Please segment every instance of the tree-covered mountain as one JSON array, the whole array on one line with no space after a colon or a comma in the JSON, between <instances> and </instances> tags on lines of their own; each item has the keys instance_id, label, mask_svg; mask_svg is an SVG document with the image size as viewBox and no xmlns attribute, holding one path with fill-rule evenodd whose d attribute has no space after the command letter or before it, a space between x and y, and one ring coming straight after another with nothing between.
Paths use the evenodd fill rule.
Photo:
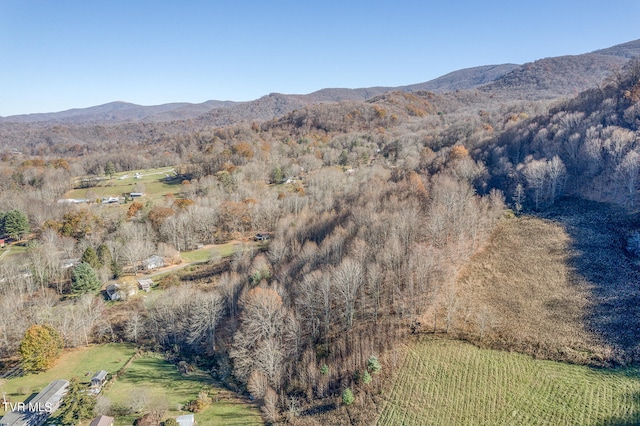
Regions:
<instances>
[{"instance_id":1,"label":"tree-covered mountain","mask_svg":"<svg viewBox=\"0 0 640 426\"><path fill-rule=\"evenodd\" d=\"M197 124L205 123L209 125L222 126L244 121L260 121L272 119L302 107L317 103L366 100L390 91L402 91L406 92L429 91L439 93L480 88L487 92L507 98L541 99L574 94L599 83L605 77L618 69L630 58L637 57L640 52L640 41L633 41L605 49L580 55L547 58L523 65L509 64L480 66L456 71L426 82L396 87L375 87L354 89L340 88L327 88L309 94L299 95L271 93L253 101L243 102L220 101L212 100L198 104L182 103L173 103L154 106L144 106L121 102L115 102L93 107L53 113L31 114L0 118L0 123L34 123L52 125L105 125L125 123L165 123L195 119Z\"/></svg>"}]
</instances>

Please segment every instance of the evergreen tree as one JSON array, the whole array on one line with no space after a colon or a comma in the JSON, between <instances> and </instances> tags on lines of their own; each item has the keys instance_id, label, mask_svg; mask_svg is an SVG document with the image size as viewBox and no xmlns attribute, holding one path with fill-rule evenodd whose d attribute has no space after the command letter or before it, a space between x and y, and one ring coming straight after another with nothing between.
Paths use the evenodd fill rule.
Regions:
<instances>
[{"instance_id":1,"label":"evergreen tree","mask_svg":"<svg viewBox=\"0 0 640 426\"><path fill-rule=\"evenodd\" d=\"M379 374L381 370L381 365L378 359L375 355L371 355L368 359L368 369L371 373L375 374Z\"/></svg>"},{"instance_id":2,"label":"evergreen tree","mask_svg":"<svg viewBox=\"0 0 640 426\"><path fill-rule=\"evenodd\" d=\"M354 402L355 398L351 389L350 388L346 388L342 393L342 400L345 405L350 405Z\"/></svg>"},{"instance_id":3,"label":"evergreen tree","mask_svg":"<svg viewBox=\"0 0 640 426\"><path fill-rule=\"evenodd\" d=\"M85 388L76 378L72 378L69 383L67 393L64 397L60 407L58 417L63 425L77 425L83 420L92 418L94 415L96 402L96 398L87 392Z\"/></svg>"},{"instance_id":4,"label":"evergreen tree","mask_svg":"<svg viewBox=\"0 0 640 426\"><path fill-rule=\"evenodd\" d=\"M88 262L82 262L75 267L72 274L72 283L71 288L72 292L72 296L76 297L86 293L93 292L99 289L101 285L101 283L95 271Z\"/></svg>"},{"instance_id":5,"label":"evergreen tree","mask_svg":"<svg viewBox=\"0 0 640 426\"><path fill-rule=\"evenodd\" d=\"M105 174L112 178L116 171L114 163L111 161L109 161L105 164L104 169Z\"/></svg>"},{"instance_id":6,"label":"evergreen tree","mask_svg":"<svg viewBox=\"0 0 640 426\"><path fill-rule=\"evenodd\" d=\"M4 214L2 227L4 232L14 239L20 240L24 235L30 231L30 227L28 219L26 215L22 211L15 209L17 210L12 210Z\"/></svg>"},{"instance_id":7,"label":"evergreen tree","mask_svg":"<svg viewBox=\"0 0 640 426\"><path fill-rule=\"evenodd\" d=\"M63 339L57 330L49 325L33 325L27 329L19 347L19 352L22 359L22 366L25 371L32 372L44 371L51 367L60 354L64 345Z\"/></svg>"},{"instance_id":8,"label":"evergreen tree","mask_svg":"<svg viewBox=\"0 0 640 426\"><path fill-rule=\"evenodd\" d=\"M91 247L87 247L83 253L81 260L81 262L89 264L94 270L101 268L102 264L95 250Z\"/></svg>"},{"instance_id":9,"label":"evergreen tree","mask_svg":"<svg viewBox=\"0 0 640 426\"><path fill-rule=\"evenodd\" d=\"M107 245L103 243L98 246L97 252L97 256L102 267L103 266L109 266L110 268L112 261L112 254L110 250Z\"/></svg>"}]
</instances>

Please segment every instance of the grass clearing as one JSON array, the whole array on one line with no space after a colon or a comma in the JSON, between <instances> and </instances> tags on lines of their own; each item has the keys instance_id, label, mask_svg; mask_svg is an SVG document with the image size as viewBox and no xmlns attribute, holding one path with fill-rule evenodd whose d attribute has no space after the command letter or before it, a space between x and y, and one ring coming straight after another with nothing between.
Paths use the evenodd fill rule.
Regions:
<instances>
[{"instance_id":1,"label":"grass clearing","mask_svg":"<svg viewBox=\"0 0 640 426\"><path fill-rule=\"evenodd\" d=\"M637 368L619 369L603 369L535 359L526 355L479 348L467 343L451 340L427 338L410 345L404 364L398 373L378 421L380 425L436 424L443 425L566 425L640 424L640 372Z\"/></svg>"},{"instance_id":2,"label":"grass clearing","mask_svg":"<svg viewBox=\"0 0 640 426\"><path fill-rule=\"evenodd\" d=\"M8 398L15 402L23 401L33 393L37 393L52 381L58 379L64 379L68 380L74 377L78 378L83 382L89 382L93 374L100 370L105 370L111 375L119 371L134 354L136 350L134 346L126 344L106 344L103 345L84 347L65 350L52 368L47 371L36 374L31 374L7 380L1 387L1 391L6 393ZM4 413L1 406L0 413Z\"/></svg>"},{"instance_id":3,"label":"grass clearing","mask_svg":"<svg viewBox=\"0 0 640 426\"><path fill-rule=\"evenodd\" d=\"M239 241L232 241L222 244L209 245L201 249L189 251L180 252L183 261L190 263L205 262L215 257L224 258L234 255L237 251L245 250L252 247L258 249L259 249L267 245L264 243L257 243L255 242L243 243Z\"/></svg>"},{"instance_id":4,"label":"grass clearing","mask_svg":"<svg viewBox=\"0 0 640 426\"><path fill-rule=\"evenodd\" d=\"M78 199L87 198L91 200L102 197L119 196L124 193L135 192L135 186L144 187L142 192L146 193L142 200L158 200L163 198L166 194L176 192L180 190L180 186L179 182L173 181L166 181L166 177L172 177L175 175L173 166L146 170L137 170L115 174L113 178L100 181L96 187L75 189L65 194L65 198L73 198ZM136 173L139 173L140 179L136 178Z\"/></svg>"},{"instance_id":5,"label":"grass clearing","mask_svg":"<svg viewBox=\"0 0 640 426\"><path fill-rule=\"evenodd\" d=\"M179 373L174 365L166 361L159 356L143 356L133 361L122 375L104 392L104 396L110 399L113 405L127 406L143 392L149 399L158 398L165 400L169 408L168 416L174 416L186 414L178 408L197 398L199 392L205 390L213 394L213 405L194 416L198 424L215 425L224 425L228 424L245 425L263 424L257 409L235 397L229 392L223 389L214 388L211 378L202 372L195 372L185 376ZM130 425L139 415L116 417L116 425Z\"/></svg>"}]
</instances>

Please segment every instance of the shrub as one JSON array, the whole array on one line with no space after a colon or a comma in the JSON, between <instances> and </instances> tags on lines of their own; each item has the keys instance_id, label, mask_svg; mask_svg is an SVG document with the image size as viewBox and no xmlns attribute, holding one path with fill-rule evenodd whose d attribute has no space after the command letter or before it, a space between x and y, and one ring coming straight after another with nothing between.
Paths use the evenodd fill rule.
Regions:
<instances>
[{"instance_id":1,"label":"shrub","mask_svg":"<svg viewBox=\"0 0 640 426\"><path fill-rule=\"evenodd\" d=\"M346 405L350 405L354 402L355 398L351 389L350 388L346 388L342 393L342 402Z\"/></svg>"},{"instance_id":2,"label":"shrub","mask_svg":"<svg viewBox=\"0 0 640 426\"><path fill-rule=\"evenodd\" d=\"M375 374L379 374L381 370L381 365L379 361L375 355L371 355L368 360L368 369L371 373Z\"/></svg>"},{"instance_id":3,"label":"shrub","mask_svg":"<svg viewBox=\"0 0 640 426\"><path fill-rule=\"evenodd\" d=\"M362 381L363 383L368 385L372 380L372 378L368 371L364 370L366 371L362 374Z\"/></svg>"},{"instance_id":4,"label":"shrub","mask_svg":"<svg viewBox=\"0 0 640 426\"><path fill-rule=\"evenodd\" d=\"M325 364L323 365L322 365L320 369L320 373L323 375L327 375L329 371L329 369L327 365Z\"/></svg>"}]
</instances>

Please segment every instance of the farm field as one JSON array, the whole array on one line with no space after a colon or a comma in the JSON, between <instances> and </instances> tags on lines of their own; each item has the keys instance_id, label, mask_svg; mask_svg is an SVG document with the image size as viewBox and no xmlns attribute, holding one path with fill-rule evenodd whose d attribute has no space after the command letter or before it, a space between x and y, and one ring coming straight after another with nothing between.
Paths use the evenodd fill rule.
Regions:
<instances>
[{"instance_id":1,"label":"farm field","mask_svg":"<svg viewBox=\"0 0 640 426\"><path fill-rule=\"evenodd\" d=\"M31 395L40 391L53 380L60 379L70 379L76 376L82 382L88 382L93 374L100 370L105 370L111 375L120 370L135 353L135 346L126 344L107 344L95 346L84 347L65 350L52 368L45 372L7 379L0 388L0 392L6 392L7 397L13 402L22 402ZM0 414L5 414L1 406Z\"/></svg>"},{"instance_id":2,"label":"farm field","mask_svg":"<svg viewBox=\"0 0 640 426\"><path fill-rule=\"evenodd\" d=\"M535 359L526 355L478 348L470 344L451 340L426 338L410 345L404 364L399 371L378 421L379 425L433 424L438 425L570 425L640 424L640 372L637 368L617 369L600 369Z\"/></svg>"},{"instance_id":3,"label":"farm field","mask_svg":"<svg viewBox=\"0 0 640 426\"><path fill-rule=\"evenodd\" d=\"M226 390L215 388L209 376L203 373L194 372L187 375L180 374L174 365L166 361L159 356L144 356L133 361L119 378L104 392L104 396L111 401L112 406L116 405L126 407L132 400L141 398L142 393L146 399L153 401L154 397L166 401L169 410L167 416L176 416L186 413L176 408L196 399L200 391L208 391L212 396L213 402L211 406L195 415L196 423L205 425L251 425L262 424L261 418L257 410L234 396ZM116 425L130 425L139 415L116 417Z\"/></svg>"}]
</instances>

